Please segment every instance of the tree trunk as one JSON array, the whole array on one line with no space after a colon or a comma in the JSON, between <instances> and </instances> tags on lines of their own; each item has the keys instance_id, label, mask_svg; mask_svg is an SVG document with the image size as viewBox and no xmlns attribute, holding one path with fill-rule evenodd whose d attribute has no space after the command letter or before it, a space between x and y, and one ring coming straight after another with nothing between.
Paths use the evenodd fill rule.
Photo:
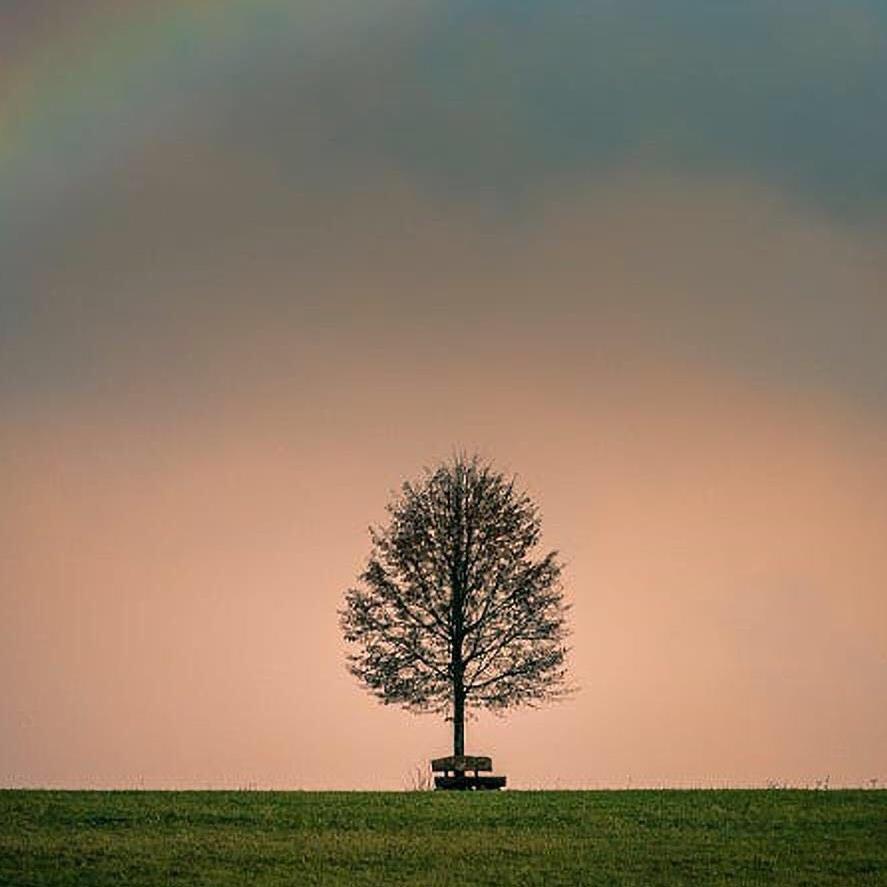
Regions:
<instances>
[{"instance_id":1,"label":"tree trunk","mask_svg":"<svg viewBox=\"0 0 887 887\"><path fill-rule=\"evenodd\" d=\"M453 754L457 756L461 756L465 754L464 735L464 690L460 687L456 687L454 694L453 735Z\"/></svg>"},{"instance_id":2,"label":"tree trunk","mask_svg":"<svg viewBox=\"0 0 887 887\"><path fill-rule=\"evenodd\" d=\"M452 560L450 564L450 578L452 593L451 625L452 629L452 659L451 663L453 683L453 741L454 755L459 756L464 755L465 688L464 684L465 666L463 656L464 626L464 600L467 575L466 563L467 553L466 547L463 543L464 525L464 477L461 469L457 475L455 503L455 518L456 528Z\"/></svg>"}]
</instances>

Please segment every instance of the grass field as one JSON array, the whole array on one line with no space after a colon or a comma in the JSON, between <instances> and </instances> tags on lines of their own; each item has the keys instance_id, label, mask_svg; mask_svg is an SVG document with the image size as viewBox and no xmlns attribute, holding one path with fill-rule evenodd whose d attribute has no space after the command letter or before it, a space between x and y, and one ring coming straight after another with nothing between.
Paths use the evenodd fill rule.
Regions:
<instances>
[{"instance_id":1,"label":"grass field","mask_svg":"<svg viewBox=\"0 0 887 887\"><path fill-rule=\"evenodd\" d=\"M887 884L887 791L819 791L763 790L759 791L658 791L447 793L104 792L0 791L0 885L226 885L401 884L434 885L725 884Z\"/></svg>"}]
</instances>

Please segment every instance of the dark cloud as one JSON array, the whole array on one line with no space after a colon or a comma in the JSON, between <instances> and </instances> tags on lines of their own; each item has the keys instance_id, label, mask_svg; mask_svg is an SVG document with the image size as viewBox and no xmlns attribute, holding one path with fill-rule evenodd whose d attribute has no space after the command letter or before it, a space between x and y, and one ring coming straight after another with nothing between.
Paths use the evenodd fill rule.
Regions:
<instances>
[{"instance_id":1,"label":"dark cloud","mask_svg":"<svg viewBox=\"0 0 887 887\"><path fill-rule=\"evenodd\" d=\"M296 56L283 55L230 93L227 137L248 141L284 166L306 163L301 148L312 139L324 147L318 166L344 174L356 165L398 169L441 189L506 198L577 177L601 177L628 164L662 170L750 177L771 183L811 202L843 213L882 212L887 193L882 157L887 149L887 16L882 5L869 3L788 5L685 2L667 4L554 2L533 4L488 1L432 4L421 28L388 32L384 41L357 44L306 76Z\"/></svg>"},{"instance_id":2,"label":"dark cloud","mask_svg":"<svg viewBox=\"0 0 887 887\"><path fill-rule=\"evenodd\" d=\"M88 41L71 60L73 74L92 65L103 76L75 77L67 105L47 103L28 151L0 173L2 390L23 400L57 390L99 393L133 385L190 384L212 375L236 330L289 329L289 354L302 354L305 341L349 352L431 325L425 341L444 348L455 317L470 309L475 340L503 321L528 333L544 320L552 340L614 317L637 351L655 344L675 355L790 384L824 386L873 404L884 400L884 269L878 220L887 194L882 159L887 150L885 11L873 3L783 5L681 2L653 8L641 3L390 2L358 15L354 2L228 6L227 28L212 30L200 16L184 16L144 40L120 83L103 53Z\"/></svg>"},{"instance_id":3,"label":"dark cloud","mask_svg":"<svg viewBox=\"0 0 887 887\"><path fill-rule=\"evenodd\" d=\"M206 25L201 16L178 15L118 17L145 30L125 73L109 66L104 81L78 83L78 69L102 68L101 29L96 31L98 45L68 59L75 108L49 114L47 141L29 146L40 172L87 161L78 154L107 156L106 145L121 147L171 129L187 140L195 131L259 155L290 180L334 180L395 170L424 185L474 198L488 194L503 199L574 179L606 176L627 165L681 173L740 176L765 181L820 206L851 215L882 212L887 195L883 159L887 146L887 10L876 2L774 4L758 0L742 4L688 0L666 4L557 1L540 4L496 0L374 4L372 12L348 0L327 4L226 4L226 29ZM44 3L30 21L44 21L64 5Z\"/></svg>"}]
</instances>

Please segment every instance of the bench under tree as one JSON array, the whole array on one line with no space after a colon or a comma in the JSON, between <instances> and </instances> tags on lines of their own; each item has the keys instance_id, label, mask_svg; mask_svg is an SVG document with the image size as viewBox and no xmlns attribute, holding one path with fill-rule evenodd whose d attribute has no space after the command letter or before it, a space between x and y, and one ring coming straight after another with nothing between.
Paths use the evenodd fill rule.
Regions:
<instances>
[{"instance_id":1,"label":"bench under tree","mask_svg":"<svg viewBox=\"0 0 887 887\"><path fill-rule=\"evenodd\" d=\"M434 778L435 788L442 790L496 790L506 787L506 776L479 775L481 772L488 773L492 771L492 758L485 756L454 755L431 760L431 769L436 774Z\"/></svg>"}]
</instances>

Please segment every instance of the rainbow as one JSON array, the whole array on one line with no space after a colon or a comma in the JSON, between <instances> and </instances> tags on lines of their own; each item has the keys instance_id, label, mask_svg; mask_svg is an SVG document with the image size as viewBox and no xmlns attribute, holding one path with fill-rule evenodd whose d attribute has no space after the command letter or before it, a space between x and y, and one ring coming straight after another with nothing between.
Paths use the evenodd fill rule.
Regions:
<instances>
[{"instance_id":1,"label":"rainbow","mask_svg":"<svg viewBox=\"0 0 887 887\"><path fill-rule=\"evenodd\" d=\"M237 3L163 2L150 4L114 3L104 0L82 10L76 18L66 15L41 31L6 64L0 95L0 180L5 187L14 183L15 177L29 173L30 160L56 158L67 171L100 164L114 142L126 137L121 117L133 119L169 81L187 80L189 61L186 47L219 43L236 28L232 12Z\"/></svg>"},{"instance_id":2,"label":"rainbow","mask_svg":"<svg viewBox=\"0 0 887 887\"><path fill-rule=\"evenodd\" d=\"M293 53L330 29L330 25L368 15L355 0L150 0L93 0L85 9L79 3L77 14L61 14L52 26L41 30L4 61L0 81L0 194L45 190L102 169L117 156L121 148L149 138L171 118L190 89L246 75L269 41L291 41Z\"/></svg>"}]
</instances>

